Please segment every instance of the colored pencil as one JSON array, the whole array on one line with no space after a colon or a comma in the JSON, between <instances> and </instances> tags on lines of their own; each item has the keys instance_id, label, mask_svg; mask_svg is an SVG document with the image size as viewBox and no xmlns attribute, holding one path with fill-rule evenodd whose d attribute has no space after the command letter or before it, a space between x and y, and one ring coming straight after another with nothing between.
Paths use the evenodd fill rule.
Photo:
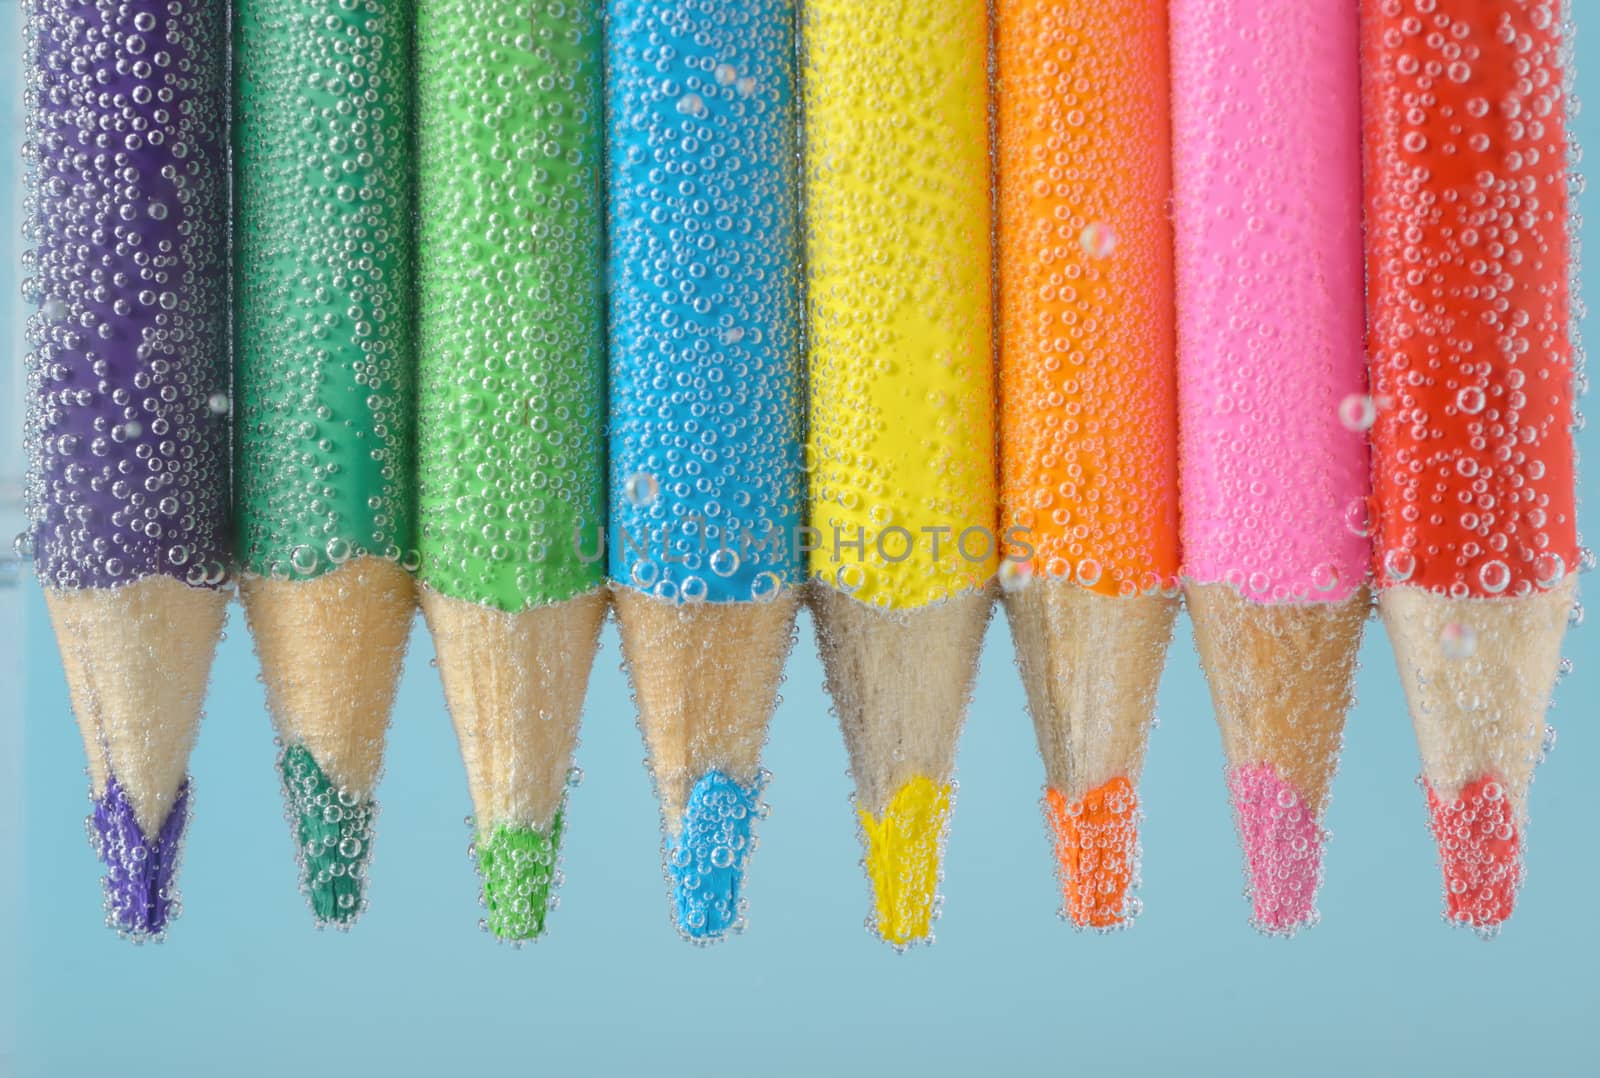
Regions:
<instances>
[{"instance_id":1,"label":"colored pencil","mask_svg":"<svg viewBox=\"0 0 1600 1078\"><path fill-rule=\"evenodd\" d=\"M1575 523L1569 152L1566 130L1571 48L1565 5L1514 0L1440 0L1417 26L1384 4L1363 3L1362 56L1367 174L1370 355L1377 414L1374 436L1378 601L1393 645L1421 750L1423 777L1445 883L1445 916L1451 921L1491 933L1510 915L1521 881L1529 786L1542 744L1579 562Z\"/></svg>"},{"instance_id":2,"label":"colored pencil","mask_svg":"<svg viewBox=\"0 0 1600 1078\"><path fill-rule=\"evenodd\" d=\"M515 942L540 936L552 901L571 761L606 604L603 567L593 549L604 526L603 210L599 186L602 144L601 2L534 3L518 0L423 0L417 6L419 190L419 467L420 593L466 769L475 813L474 842L489 932Z\"/></svg>"},{"instance_id":3,"label":"colored pencil","mask_svg":"<svg viewBox=\"0 0 1600 1078\"><path fill-rule=\"evenodd\" d=\"M1174 0L1171 7L1182 537L1186 594L1228 761L1228 783L1246 856L1254 925L1269 933L1289 934L1317 920L1315 900L1322 874L1325 812L1352 692L1353 670L1369 602L1365 513L1369 463L1364 440L1358 12L1345 0L1320 0L1265 9L1242 0Z\"/></svg>"},{"instance_id":4,"label":"colored pencil","mask_svg":"<svg viewBox=\"0 0 1600 1078\"><path fill-rule=\"evenodd\" d=\"M1065 914L1077 927L1123 926L1136 911L1138 780L1178 601L1177 454L1172 238L1166 210L1171 185L1165 0L1002 0L996 5L1002 528L1020 544L1002 571L1004 598L1046 774L1045 812L1054 836Z\"/></svg>"},{"instance_id":5,"label":"colored pencil","mask_svg":"<svg viewBox=\"0 0 1600 1078\"><path fill-rule=\"evenodd\" d=\"M87 754L94 808L90 833L103 864L107 923L131 939L160 938L180 909L176 879L189 806L187 767L227 599L228 418L226 232L227 226L225 21L204 4L178 8L153 0L109 6L57 0L32 0L29 6L28 139L31 151L25 226L31 250L26 291L40 309L27 320L29 405L25 436L30 462L27 539L61 650L70 696Z\"/></svg>"},{"instance_id":6,"label":"colored pencil","mask_svg":"<svg viewBox=\"0 0 1600 1078\"><path fill-rule=\"evenodd\" d=\"M990 244L986 4L980 0L891 0L866 6L843 0L811 0L804 25L805 133L810 381L809 490L816 546L809 555L819 646L851 761L866 870L876 895L869 926L896 948L932 938L943 844L952 807L954 759L991 605L998 556L991 357Z\"/></svg>"},{"instance_id":7,"label":"colored pencil","mask_svg":"<svg viewBox=\"0 0 1600 1078\"><path fill-rule=\"evenodd\" d=\"M279 762L306 895L318 923L349 927L363 907L386 728L414 612L414 567L411 96L412 4L400 0L335 5L311 0L236 0L234 12L235 373L239 408L235 469L241 592L282 747Z\"/></svg>"},{"instance_id":8,"label":"colored pencil","mask_svg":"<svg viewBox=\"0 0 1600 1078\"><path fill-rule=\"evenodd\" d=\"M691 942L711 942L743 927L745 879L766 776L759 762L793 633L801 573L797 531L803 512L798 186L793 0L711 6L686 0L610 0L607 9L611 295L611 573L622 642L662 815L665 869L676 927Z\"/></svg>"}]
</instances>

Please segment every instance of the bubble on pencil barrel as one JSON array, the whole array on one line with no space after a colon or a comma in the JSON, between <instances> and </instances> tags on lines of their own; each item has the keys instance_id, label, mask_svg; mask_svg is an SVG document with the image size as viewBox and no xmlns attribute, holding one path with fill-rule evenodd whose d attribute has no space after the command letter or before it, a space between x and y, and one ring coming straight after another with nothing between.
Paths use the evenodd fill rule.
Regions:
<instances>
[{"instance_id":1,"label":"bubble on pencil barrel","mask_svg":"<svg viewBox=\"0 0 1600 1078\"><path fill-rule=\"evenodd\" d=\"M1117 237L1114 229L1108 222L1094 221L1084 227L1080 235L1080 245L1087 256L1093 259L1108 259L1117 247Z\"/></svg>"},{"instance_id":2,"label":"bubble on pencil barrel","mask_svg":"<svg viewBox=\"0 0 1600 1078\"><path fill-rule=\"evenodd\" d=\"M1033 583L1035 572L1032 559L1014 559L1009 557L1002 560L997 571L997 580L1003 593L1014 594L1022 591Z\"/></svg>"}]
</instances>

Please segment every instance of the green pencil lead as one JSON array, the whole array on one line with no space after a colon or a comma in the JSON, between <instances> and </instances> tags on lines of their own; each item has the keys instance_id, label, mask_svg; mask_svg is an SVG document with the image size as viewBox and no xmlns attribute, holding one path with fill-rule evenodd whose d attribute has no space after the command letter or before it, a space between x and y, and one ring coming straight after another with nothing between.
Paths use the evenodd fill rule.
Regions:
<instances>
[{"instance_id":1,"label":"green pencil lead","mask_svg":"<svg viewBox=\"0 0 1600 1078\"><path fill-rule=\"evenodd\" d=\"M302 889L309 899L317 923L348 928L366 907L363 892L378 805L371 799L358 798L336 787L305 746L294 745L284 751L280 764L290 819L298 846L302 867Z\"/></svg>"},{"instance_id":2,"label":"green pencil lead","mask_svg":"<svg viewBox=\"0 0 1600 1078\"><path fill-rule=\"evenodd\" d=\"M520 941L536 939L544 933L547 913L554 907L553 893L560 880L557 859L564 825L563 812L558 810L548 830L516 825L498 825L477 843L478 868L483 881L483 897L489 913L485 923L488 930L501 940Z\"/></svg>"}]
</instances>

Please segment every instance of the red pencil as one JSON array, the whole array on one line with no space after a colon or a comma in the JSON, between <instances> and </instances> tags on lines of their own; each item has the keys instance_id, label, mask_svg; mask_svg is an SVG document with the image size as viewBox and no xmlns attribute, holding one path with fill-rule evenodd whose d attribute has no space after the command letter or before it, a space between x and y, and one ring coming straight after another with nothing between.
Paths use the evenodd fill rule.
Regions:
<instances>
[{"instance_id":1,"label":"red pencil","mask_svg":"<svg viewBox=\"0 0 1600 1078\"><path fill-rule=\"evenodd\" d=\"M1508 918L1520 881L1529 783L1538 760L1577 568L1573 447L1569 150L1566 132L1569 47L1557 6L1543 0L1437 0L1424 12L1382 0L1364 0L1363 37L1371 381L1378 409L1374 445L1377 569L1381 609L1395 649L1422 755L1423 775L1444 874L1448 919L1487 930Z\"/></svg>"}]
</instances>

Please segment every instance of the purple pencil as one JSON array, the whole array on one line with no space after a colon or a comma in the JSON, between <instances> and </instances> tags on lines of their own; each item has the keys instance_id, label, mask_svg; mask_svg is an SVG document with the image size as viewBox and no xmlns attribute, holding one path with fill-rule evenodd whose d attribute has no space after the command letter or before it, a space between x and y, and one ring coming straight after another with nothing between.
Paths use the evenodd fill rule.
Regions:
<instances>
[{"instance_id":1,"label":"purple pencil","mask_svg":"<svg viewBox=\"0 0 1600 1078\"><path fill-rule=\"evenodd\" d=\"M59 641L72 702L86 747L94 801L91 831L104 864L108 924L135 938L161 935L177 908L174 876L190 798L187 765L227 599L228 428L225 6L209 0L27 0L29 155L27 289L40 309L28 320L30 409L25 436L31 463L27 492L35 566Z\"/></svg>"}]
</instances>

